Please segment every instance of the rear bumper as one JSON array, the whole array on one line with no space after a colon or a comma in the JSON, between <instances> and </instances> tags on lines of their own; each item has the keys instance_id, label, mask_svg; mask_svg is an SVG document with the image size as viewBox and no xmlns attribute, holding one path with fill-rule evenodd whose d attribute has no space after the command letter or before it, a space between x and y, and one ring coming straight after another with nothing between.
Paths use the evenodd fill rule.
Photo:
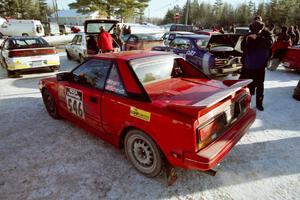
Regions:
<instances>
[{"instance_id":1,"label":"rear bumper","mask_svg":"<svg viewBox=\"0 0 300 200\"><path fill-rule=\"evenodd\" d=\"M209 170L215 167L220 162L242 137L248 130L255 120L256 116L256 111L251 108L248 112L220 137L208 146L200 151L196 153L192 153L188 152L184 154L183 159L184 164L185 168L191 169L195 169L203 171Z\"/></svg>"},{"instance_id":2,"label":"rear bumper","mask_svg":"<svg viewBox=\"0 0 300 200\"><path fill-rule=\"evenodd\" d=\"M30 57L24 57L10 58L6 59L8 70L14 71L15 70L33 69L46 67L55 66L59 66L60 64L60 62L58 54L55 54L51 55L34 56ZM33 66L32 62L40 62L40 64L38 65Z\"/></svg>"}]
</instances>

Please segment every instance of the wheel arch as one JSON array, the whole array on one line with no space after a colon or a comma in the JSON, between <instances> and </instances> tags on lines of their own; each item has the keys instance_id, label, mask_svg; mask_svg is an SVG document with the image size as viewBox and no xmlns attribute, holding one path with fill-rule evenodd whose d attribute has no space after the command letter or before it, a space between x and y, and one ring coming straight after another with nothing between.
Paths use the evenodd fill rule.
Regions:
<instances>
[{"instance_id":1,"label":"wheel arch","mask_svg":"<svg viewBox=\"0 0 300 200\"><path fill-rule=\"evenodd\" d=\"M134 130L138 130L143 132L153 140L160 150L162 154L166 157L165 154L164 150L161 145L158 141L158 140L155 133L154 134L152 130L149 130L147 131L142 128L138 126L133 125L129 125L125 127L124 127L120 133L119 135L119 139L118 144L120 149L123 149L124 147L124 142L126 135L130 132L128 131Z\"/></svg>"}]
</instances>

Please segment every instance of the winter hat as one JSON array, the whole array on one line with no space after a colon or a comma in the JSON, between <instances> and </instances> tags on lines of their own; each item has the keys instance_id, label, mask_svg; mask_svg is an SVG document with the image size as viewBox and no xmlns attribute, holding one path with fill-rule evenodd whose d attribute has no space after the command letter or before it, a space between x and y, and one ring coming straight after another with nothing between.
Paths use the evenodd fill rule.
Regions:
<instances>
[{"instance_id":1,"label":"winter hat","mask_svg":"<svg viewBox=\"0 0 300 200\"><path fill-rule=\"evenodd\" d=\"M252 22L249 26L250 31L253 33L259 33L265 26L263 22L259 21L255 20L257 21Z\"/></svg>"}]
</instances>

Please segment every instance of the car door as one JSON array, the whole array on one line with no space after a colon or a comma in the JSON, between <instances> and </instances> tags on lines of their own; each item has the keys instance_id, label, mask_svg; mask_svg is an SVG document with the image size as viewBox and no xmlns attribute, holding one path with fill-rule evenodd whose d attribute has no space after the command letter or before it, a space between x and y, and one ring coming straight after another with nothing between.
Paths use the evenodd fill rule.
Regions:
<instances>
[{"instance_id":1,"label":"car door","mask_svg":"<svg viewBox=\"0 0 300 200\"><path fill-rule=\"evenodd\" d=\"M191 45L191 43L189 39L187 38L176 38L170 43L171 51L172 51L176 54L181 56L185 58L186 56L187 51L190 49Z\"/></svg>"},{"instance_id":2,"label":"car door","mask_svg":"<svg viewBox=\"0 0 300 200\"><path fill-rule=\"evenodd\" d=\"M78 39L78 35L76 35L72 40L71 45L70 43L70 48L67 49L70 55L74 58L75 58L74 48L77 40Z\"/></svg>"},{"instance_id":3,"label":"car door","mask_svg":"<svg viewBox=\"0 0 300 200\"><path fill-rule=\"evenodd\" d=\"M4 63L6 58L8 58L9 50L8 51L9 45L9 39L7 39L2 43L1 48L1 56L0 54L1 63Z\"/></svg>"},{"instance_id":4,"label":"car door","mask_svg":"<svg viewBox=\"0 0 300 200\"><path fill-rule=\"evenodd\" d=\"M137 50L138 38L137 36L133 35L131 35L128 39L126 43L125 49L128 50Z\"/></svg>"},{"instance_id":5,"label":"car door","mask_svg":"<svg viewBox=\"0 0 300 200\"><path fill-rule=\"evenodd\" d=\"M58 88L59 107L66 115L79 123L83 123L88 126L99 131L103 132L101 117L101 99L103 92L105 81L110 68L112 62L109 60L94 59L90 59L77 67L71 73L72 78L73 76L73 81L61 81Z\"/></svg>"},{"instance_id":6,"label":"car door","mask_svg":"<svg viewBox=\"0 0 300 200\"><path fill-rule=\"evenodd\" d=\"M77 35L77 39L73 45L73 51L74 57L77 61L78 60L80 59L80 55L84 56L82 54L82 35Z\"/></svg>"}]
</instances>

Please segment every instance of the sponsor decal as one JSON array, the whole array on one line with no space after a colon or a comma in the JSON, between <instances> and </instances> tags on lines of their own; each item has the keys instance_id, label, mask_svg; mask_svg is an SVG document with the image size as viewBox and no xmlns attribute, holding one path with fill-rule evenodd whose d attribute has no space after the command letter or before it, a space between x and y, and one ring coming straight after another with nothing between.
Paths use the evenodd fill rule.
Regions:
<instances>
[{"instance_id":1,"label":"sponsor decal","mask_svg":"<svg viewBox=\"0 0 300 200\"><path fill-rule=\"evenodd\" d=\"M151 117L151 113L137 108L131 106L130 109L130 116L140 119L145 121L150 122Z\"/></svg>"},{"instance_id":2,"label":"sponsor decal","mask_svg":"<svg viewBox=\"0 0 300 200\"><path fill-rule=\"evenodd\" d=\"M73 114L80 118L85 119L83 105L83 95L82 91L72 88L66 87L66 100L68 111Z\"/></svg>"}]
</instances>

